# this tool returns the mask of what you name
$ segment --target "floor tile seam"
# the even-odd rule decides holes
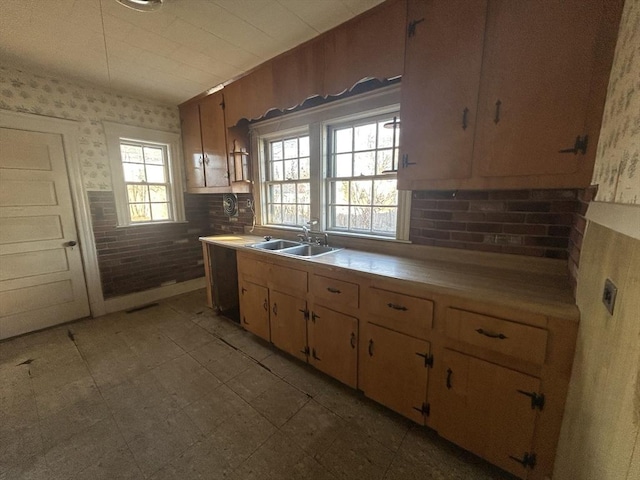
[[[274,436],[278,433],[279,433],[279,427],[274,427],[276,428],[272,434],[271,434],[254,449],[240,464],[235,467],[233,467],[231,472],[232,474],[236,473],[237,470],[242,467],[245,462],[246,462],[257,453],[258,450],[264,445]],[[259,411],[257,413],[261,415]]]
[[[399,443],[397,450],[391,452],[393,453],[393,454],[390,461],[385,470],[381,478],[383,480],[386,478],[389,471],[394,462],[399,455],[400,454],[400,450],[404,442],[407,437],[409,432],[412,427],[411,425],[404,433],[402,439]]]

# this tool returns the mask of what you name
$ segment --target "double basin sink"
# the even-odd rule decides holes
[[[301,257],[315,257],[328,254],[341,249],[332,247],[314,244],[309,244],[287,240],[275,239],[250,245],[249,247],[275,252]]]

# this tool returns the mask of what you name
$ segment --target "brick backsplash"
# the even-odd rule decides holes
[[[569,248],[575,216],[579,208],[579,190],[566,189],[540,190],[460,191],[413,191],[411,214],[410,240],[417,244],[531,256],[565,259],[569,259]]]
[[[568,264],[571,283],[575,296],[580,259],[580,255],[582,243],[587,221],[585,217],[589,203],[594,199],[597,192],[597,185],[592,187],[578,191],[578,205],[574,215],[572,226],[570,234],[568,253],[569,253],[569,260]]]
[[[116,210],[113,192],[107,191],[88,191],[88,195],[92,217],[93,228],[104,297],[108,298],[158,287],[163,283],[173,281],[180,282],[204,276],[201,245],[198,240],[200,236],[209,234],[209,200],[206,195],[185,195],[185,206],[187,223],[145,225],[117,228]]]
[[[247,200],[253,199],[252,194],[237,194],[238,202],[238,215],[234,217],[229,217],[224,213],[223,204],[223,194],[214,194],[212,195],[207,195],[208,199],[209,228],[208,235],[231,234],[244,234],[244,226],[251,226],[253,221],[253,212],[247,206]]]

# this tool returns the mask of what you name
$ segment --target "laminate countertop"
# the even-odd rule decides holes
[[[513,307],[553,317],[575,321],[579,321],[579,311],[575,303],[567,275],[538,271],[527,271],[483,264],[468,263],[461,260],[420,259],[349,249],[342,249],[328,254],[315,257],[300,257],[281,254],[249,247],[248,245],[264,241],[263,237],[248,235],[220,235],[200,238],[202,242],[223,247],[246,251],[258,255],[273,259],[284,258],[335,269],[349,270],[369,276],[392,278],[428,286],[430,291]]]

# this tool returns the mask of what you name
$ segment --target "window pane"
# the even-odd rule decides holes
[[[143,182],[146,180],[145,175],[144,164],[127,163],[123,163],[123,167],[124,177],[125,182]]]
[[[376,123],[372,124],[359,126],[354,128],[354,151],[363,150],[375,149],[376,145]]]
[[[276,181],[280,181],[284,179],[283,170],[283,162],[277,161],[279,162],[276,162],[272,163],[272,175],[271,179]]]
[[[143,159],[142,148],[141,146],[137,146],[121,144],[121,153],[122,161],[125,162],[143,163]]]
[[[292,139],[288,139],[284,141],[284,155],[285,159],[295,158],[298,157],[298,145],[297,138]]]
[[[300,172],[300,179],[306,179],[310,178],[310,160],[307,156],[306,158],[302,158],[299,160]]]
[[[291,204],[296,202],[295,188],[295,184],[283,184],[282,189],[283,203],[287,203]]]
[[[348,226],[349,216],[349,208],[345,206],[339,206],[334,208],[334,213],[333,217],[334,223],[333,228],[348,229],[349,225]]]
[[[128,199],[128,203],[136,203],[149,202],[148,186],[144,185],[127,185]]]
[[[281,185],[277,184],[279,185],[269,185],[269,202],[272,203],[281,203],[282,201]]]
[[[352,181],[351,184],[351,199],[350,203],[353,205],[371,205],[372,201],[372,181]]]
[[[166,183],[165,170],[163,166],[146,165],[146,171],[147,179],[146,177],[147,182],[152,183]]]
[[[271,205],[269,211],[269,222],[273,224],[282,224],[282,206],[278,204],[276,205]]]
[[[153,220],[169,220],[169,209],[167,203],[152,203],[151,208],[152,216]]]
[[[371,208],[355,207],[350,207],[350,230],[362,230],[369,231],[371,228]]]
[[[376,174],[381,174],[385,172],[385,171],[389,171],[393,169],[392,150],[381,150],[377,152],[377,161]]]
[[[282,144],[281,140],[276,142],[271,142],[271,152],[270,159],[273,160],[282,160],[283,158],[283,153]]]
[[[394,128],[388,128],[384,126],[386,123],[390,123],[392,120],[386,121],[378,122],[378,139],[377,148],[391,148],[393,145],[393,138]],[[398,143],[399,133],[399,129],[400,128],[396,127],[396,144]]]
[[[131,221],[134,222],[145,222],[151,221],[151,217],[149,204],[131,204],[129,205]]]
[[[341,154],[336,156],[335,171],[334,177],[352,177],[352,154]]]
[[[353,147],[352,142],[352,129],[350,128],[335,130],[335,144],[334,148],[336,153],[351,152]]]
[[[286,204],[282,206],[283,214],[282,224],[297,225],[296,216],[296,205],[288,205]]]
[[[287,160],[284,163],[285,180],[293,180],[298,179],[298,160]]]
[[[309,205],[298,205],[298,216],[296,224],[298,225],[302,225],[309,221],[310,219],[310,209]]]
[[[167,202],[168,200],[167,191],[167,187],[162,185],[149,185],[150,197],[150,202]],[[155,216],[154,214],[154,218],[156,218]]]
[[[336,204],[349,205],[349,181],[339,181],[332,184],[333,194],[332,202]]]
[[[300,137],[299,140],[299,156],[302,157],[308,157],[309,155],[310,150],[309,143],[309,136],[304,136],[306,137]]]
[[[366,152],[364,153],[358,153],[354,154],[354,176],[367,175],[375,175],[375,152]]]
[[[301,182],[301,183],[297,184],[297,202],[301,203],[310,204],[310,184]]]
[[[374,231],[386,234],[393,234],[396,232],[397,208],[393,207],[373,207],[373,229]]]
[[[155,164],[159,165],[163,165],[164,162],[163,149],[154,147],[148,147],[144,146],[144,155],[145,163]]]
[[[391,180],[374,180],[374,190],[373,205],[397,205],[397,189],[396,187],[397,183],[395,179]]]

